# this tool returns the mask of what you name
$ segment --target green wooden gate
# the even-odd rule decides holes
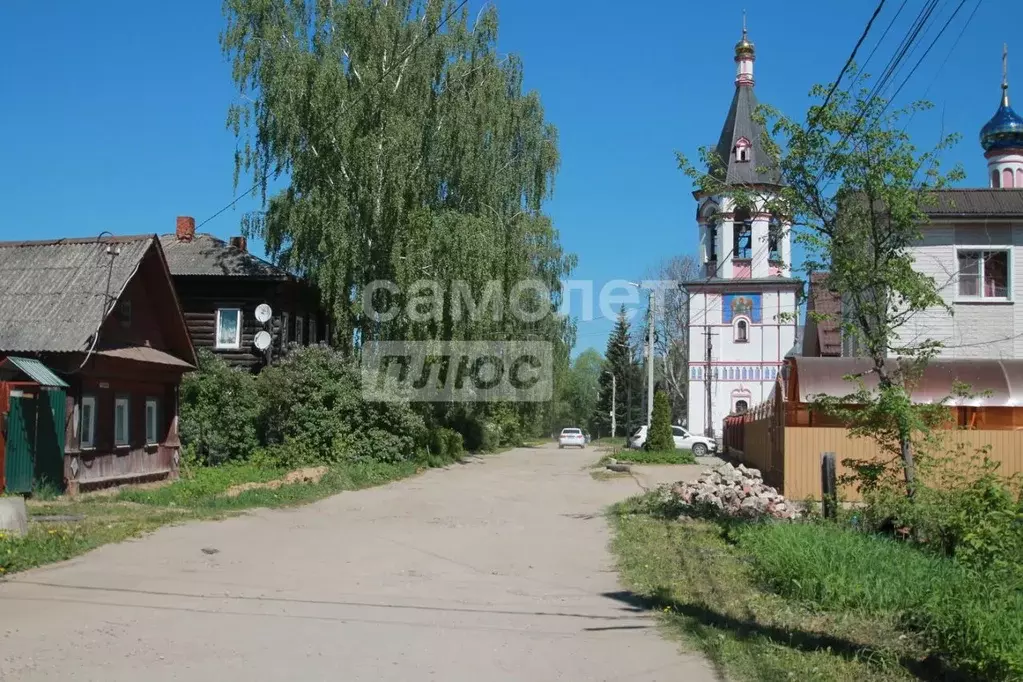
[[[36,437],[36,415],[37,399],[33,394],[25,395],[23,391],[11,390],[7,420],[7,429],[5,466],[6,488],[8,493],[28,493],[32,492],[35,465]]]
[[[64,466],[66,395],[62,388],[46,387],[41,391],[37,409],[37,419],[35,459],[35,480],[45,481],[59,490],[63,486]]]

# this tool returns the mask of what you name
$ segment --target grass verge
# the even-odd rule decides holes
[[[677,449],[669,451],[625,450],[617,454],[617,459],[622,462],[638,464],[661,464],[670,465],[695,464],[696,460],[692,452],[688,450]]]
[[[68,498],[29,502],[30,515],[34,520],[27,535],[21,539],[0,533],[0,576],[71,558],[105,544],[136,537],[170,523],[219,518],[253,508],[294,506],[315,501],[340,492],[376,486],[414,475],[432,466],[444,466],[455,461],[433,459],[430,463],[414,461],[396,463],[357,463],[331,469],[318,483],[296,483],[272,489],[262,488],[247,490],[233,497],[224,494],[228,488],[242,483],[265,482],[280,478],[285,472],[245,464],[195,469],[185,472],[178,481],[154,489],[126,488],[115,496]]]
[[[956,679],[929,654],[923,638],[906,630],[898,616],[854,610],[831,611],[775,593],[761,582],[748,549],[735,542],[731,526],[700,520],[675,521],[659,517],[649,495],[617,505],[609,514],[616,533],[612,545],[626,591],[612,595],[632,605],[659,611],[667,631],[681,637],[688,647],[704,653],[723,679],[766,681],[819,680],[839,682],[929,679]]]

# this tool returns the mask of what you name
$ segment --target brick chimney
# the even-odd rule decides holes
[[[230,245],[235,248],[243,252],[247,252],[247,240],[245,236],[234,236],[230,238]]]
[[[176,238],[180,241],[189,242],[193,240],[195,233],[195,220],[193,217],[183,216],[178,216],[176,220]]]

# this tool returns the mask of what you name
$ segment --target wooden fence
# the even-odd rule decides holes
[[[794,500],[821,497],[821,453],[835,452],[838,478],[853,472],[841,462],[846,459],[873,460],[879,457],[878,445],[870,438],[848,438],[848,430],[838,427],[792,427],[772,428],[773,415],[735,421],[726,426],[726,451],[732,457],[763,472],[766,480]],[[952,453],[961,445],[968,454],[978,453],[981,448],[988,448],[987,458],[1000,463],[998,473],[1007,476],[1023,472],[1023,431],[991,430],[949,430],[944,433],[944,448]],[[852,501],[859,500],[859,495],[853,486],[845,486],[841,491],[842,498]],[[740,438],[733,433],[740,428],[743,433]],[[735,447],[729,443],[742,443],[743,449]]]
[[[853,472],[841,463],[846,459],[870,460],[878,458],[878,449],[874,440],[863,438],[849,438],[845,428],[807,427],[786,427],[784,453],[782,490],[787,497],[797,500],[809,497],[821,499],[821,452],[832,452],[836,454],[836,469],[839,477]],[[1023,472],[1023,431],[989,430],[948,430],[945,435],[943,446],[949,451],[954,451],[961,444],[966,452],[971,454],[986,446],[990,448],[987,457],[1000,463],[998,473],[1007,476]],[[841,493],[846,500],[859,500],[859,494],[852,486],[846,486]]]

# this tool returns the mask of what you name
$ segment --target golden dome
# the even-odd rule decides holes
[[[755,53],[755,46],[747,37],[747,36],[744,30],[742,38],[735,46],[735,52],[736,58],[747,57],[754,57]]]

